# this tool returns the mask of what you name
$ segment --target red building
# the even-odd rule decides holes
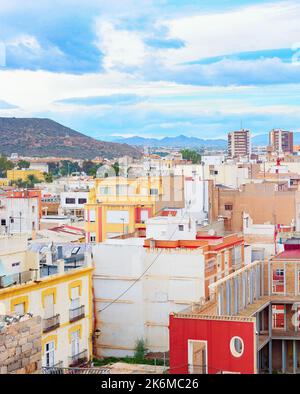
[[[300,363],[300,239],[292,238],[286,241],[284,251],[267,261],[256,261],[215,282],[209,286],[210,294],[210,300],[205,303],[194,305],[185,311],[171,314],[169,323],[170,337],[170,373],[238,373],[245,374],[278,372],[283,373],[299,373]]]

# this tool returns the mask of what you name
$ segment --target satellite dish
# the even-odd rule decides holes
[[[210,236],[212,236],[216,235],[216,231],[214,229],[210,229],[208,232],[209,237]]]

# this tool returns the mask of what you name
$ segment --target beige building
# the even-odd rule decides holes
[[[228,156],[231,158],[236,158],[240,157],[249,156],[251,153],[251,137],[250,132],[249,130],[241,129],[243,130],[235,131],[228,133]]]
[[[260,183],[251,183],[244,185],[239,189],[234,189],[221,186],[215,186],[213,194],[213,199],[212,216],[214,220],[219,217],[223,217],[226,231],[242,231],[244,226],[243,219],[245,213],[250,215],[253,224],[267,224],[291,226],[298,226],[298,216],[300,200],[300,192],[296,189],[291,189],[284,187],[280,188],[281,185],[276,182],[264,182]]]
[[[293,132],[280,129],[273,129],[269,134],[269,144],[274,152],[281,153],[288,153],[292,154],[293,152]]]

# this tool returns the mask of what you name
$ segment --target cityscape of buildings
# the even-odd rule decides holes
[[[89,162],[98,166],[93,176],[81,171],[53,172],[53,162],[62,169],[61,158],[20,157],[17,153],[7,159],[19,165],[5,171],[0,183],[0,373],[72,373],[112,373],[227,374],[300,373],[300,324],[298,319],[300,308],[300,155],[297,147],[293,145],[293,131],[275,129],[269,132],[269,146],[251,150],[251,131],[242,129],[228,133],[228,151],[202,151],[165,148],[154,153],[145,148],[139,160],[128,156],[117,159],[96,158]]]

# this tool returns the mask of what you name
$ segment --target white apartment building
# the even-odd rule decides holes
[[[66,191],[61,193],[60,196],[60,206],[62,210],[62,213],[67,215],[68,214],[73,215],[79,217],[84,217],[84,206],[88,201],[89,191],[85,190],[86,191],[79,191],[69,190],[71,191]]]
[[[213,258],[208,258],[203,245],[207,245],[205,240],[196,240],[195,227],[190,228],[189,220],[179,222],[176,218],[165,217],[148,220],[146,240],[142,238],[108,239],[105,242],[93,245],[92,250],[94,261],[93,283],[94,287],[95,319],[95,324],[99,334],[95,344],[96,355],[106,357],[113,356],[117,357],[132,356],[135,350],[136,341],[141,338],[145,340],[147,349],[151,352],[166,352],[169,348],[169,335],[168,326],[170,313],[180,311],[188,307],[192,302],[198,302],[207,295],[208,286],[214,279],[209,270],[216,266],[217,262],[224,261],[226,271],[222,271],[222,266],[218,263],[218,277],[222,277],[223,273],[228,273],[229,249],[221,250],[225,244],[232,244],[230,240],[223,243],[223,237],[211,241],[214,245],[218,243],[218,251],[213,252]],[[169,219],[170,229],[165,225]]]
[[[0,234],[13,234],[22,233],[30,235],[39,229],[40,209],[40,200],[38,196],[25,190],[24,192],[16,191],[4,193],[0,196]]]

